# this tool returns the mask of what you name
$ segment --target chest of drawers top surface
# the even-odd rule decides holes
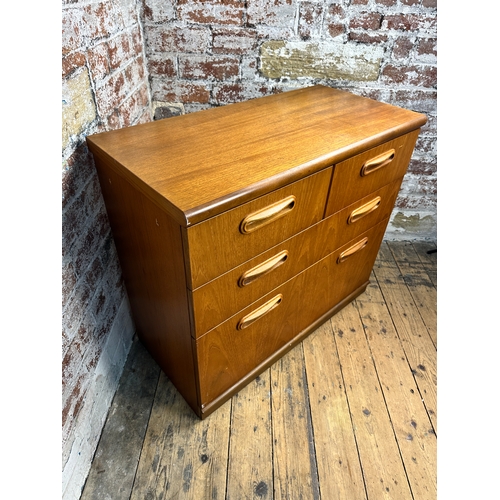
[[[379,144],[419,128],[426,122],[425,115],[323,86],[315,86],[240,103],[94,135],[87,138],[87,144],[94,155],[134,185],[155,203],[166,210],[180,225],[187,226],[197,223],[295,181]]]

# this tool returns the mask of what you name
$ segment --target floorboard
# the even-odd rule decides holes
[[[254,499],[389,500],[436,500],[437,394],[437,246],[435,242],[383,242],[366,292],[338,313],[206,419],[198,419],[138,341],[134,341],[80,500]]]

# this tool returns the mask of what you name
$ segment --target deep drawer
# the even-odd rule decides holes
[[[368,281],[388,220],[384,220],[375,226],[267,295],[194,342],[197,360],[201,403],[203,407],[228,390],[255,368],[262,364],[278,350],[297,336],[312,323],[330,310],[345,297]]]
[[[403,136],[383,144],[335,165],[332,182],[327,204],[326,216],[334,213],[358,199],[395,180],[404,176],[410,160],[418,135],[419,129]]]
[[[193,335],[197,338],[218,325],[237,312],[269,292],[382,220],[389,217],[400,186],[401,178],[351,205],[345,209],[327,218],[199,288],[193,292],[194,330]]]

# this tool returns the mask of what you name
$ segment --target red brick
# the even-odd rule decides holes
[[[419,153],[423,155],[427,154],[434,155],[436,151],[436,138],[432,136],[420,135],[417,141],[416,148],[418,148]]]
[[[84,276],[93,260],[103,240],[110,231],[107,215],[103,206],[101,210],[85,228],[75,245],[76,254],[73,262],[75,267],[75,271],[78,276]]]
[[[96,101],[100,116],[107,116],[112,112],[114,108],[118,107],[125,97],[126,96],[125,79],[123,72],[118,72],[102,83],[104,84],[96,89]]]
[[[266,85],[253,85],[248,83],[244,84],[240,83],[233,83],[231,84],[222,84],[214,87],[213,94],[214,100],[219,104],[226,104],[245,101],[251,99],[264,96],[272,93],[267,87]]]
[[[239,70],[239,59],[231,56],[179,56],[179,77],[187,79],[205,79],[222,81],[238,76]]]
[[[83,40],[84,40],[82,29],[83,23],[83,11],[80,9],[63,9],[62,14],[62,54],[64,55],[81,48],[84,44]]]
[[[422,198],[428,198],[428,195],[435,196],[437,195],[437,181],[436,177],[427,176],[423,176],[419,178],[419,184],[421,191],[425,196]]]
[[[340,4],[333,4],[331,5],[330,5],[327,12],[327,16],[332,17],[332,16],[338,18],[344,18],[346,13],[344,7]]]
[[[86,147],[82,145],[75,150],[65,163],[65,168],[62,173],[62,207],[63,211],[75,198],[89,181],[89,180],[95,173],[92,157]]]
[[[210,92],[205,85],[197,83],[172,80],[168,81],[162,80],[153,94],[155,100],[170,102],[195,103],[208,103],[210,98]]]
[[[362,13],[358,15],[351,19],[349,23],[349,28],[354,29],[375,30],[379,29],[381,25],[382,15],[373,11],[372,13]]]
[[[136,123],[142,115],[145,109],[149,109],[149,102],[146,84],[143,84],[140,88],[133,92],[131,96],[125,101],[121,108],[121,111],[123,126],[126,127]]]
[[[437,84],[437,69],[433,66],[397,66],[389,64],[383,69],[381,74],[384,82],[390,83],[428,87],[435,87]]]
[[[205,27],[187,27],[183,28],[175,27],[154,27],[149,30],[148,35],[148,50],[154,52],[167,52],[200,53],[204,53],[210,48],[211,40],[211,32],[209,28]]]
[[[126,82],[127,94],[131,92],[135,88],[141,85],[145,78],[144,59],[140,56],[130,62],[127,66],[124,71]]]
[[[377,32],[361,31],[363,32],[350,32],[348,35],[348,39],[355,42],[371,44],[378,44],[385,43],[388,39],[387,35],[383,33]]]
[[[142,113],[139,117],[136,123],[137,124],[139,124],[148,123],[152,121],[151,110],[149,109],[144,109]]]
[[[91,76],[94,81],[102,79],[109,74],[110,70],[108,46],[107,43],[102,43],[92,48],[87,51],[87,58],[90,72]]]
[[[132,40],[132,49],[136,55],[142,54],[143,50],[143,40],[141,32],[139,28],[133,30],[131,34]]]
[[[177,5],[178,16],[180,20],[192,23],[204,24],[243,25],[243,15],[245,4],[243,0],[178,0]]]
[[[62,212],[62,231],[63,245],[69,248],[85,229],[89,216],[89,207],[85,205],[86,197],[86,192],[84,188],[75,199]]]
[[[116,108],[111,111],[109,115],[104,118],[105,124],[105,129],[106,131],[119,129],[124,127],[123,126],[122,120],[121,118],[121,114],[118,109],[116,109]]]
[[[237,28],[229,29],[213,29],[213,36],[212,47],[213,53],[222,54],[247,54],[256,48],[257,40],[257,33],[255,30],[247,28]]]
[[[82,389],[82,386],[85,382],[86,375],[81,373],[74,386],[72,391],[69,395],[66,400],[63,400],[62,421],[63,430],[67,423],[69,423],[75,419],[81,406],[82,405],[85,393]]]
[[[175,19],[175,0],[159,0],[154,1],[147,1],[143,2],[144,10],[144,15],[146,20],[155,22],[157,23],[161,22],[162,23]]]
[[[259,25],[261,24],[269,26],[289,27],[294,28],[296,4],[294,0],[274,0],[270,2],[267,0],[247,0],[247,22],[251,25]]]
[[[86,15],[86,25],[90,31],[89,34],[92,39],[107,37],[115,33],[124,26],[120,5],[106,0],[100,3],[84,6],[83,9]]]
[[[323,6],[319,4],[308,2],[300,2],[298,32],[303,39],[307,39],[312,36],[320,34],[323,15]]]
[[[344,34],[346,31],[344,24],[340,23],[329,23],[328,26],[328,32],[330,36],[335,38],[336,37]]]
[[[419,5],[419,4],[421,0],[400,0],[402,5],[412,6]]]
[[[375,0],[375,4],[381,5],[389,7],[389,6],[393,6],[397,4],[397,0]]]
[[[411,51],[415,45],[415,41],[407,37],[400,37],[395,40],[392,53],[392,59],[397,60],[405,59],[409,57]]]
[[[397,90],[391,91],[391,98],[389,103],[398,106],[404,107],[411,110],[423,113],[431,113],[435,114],[437,109],[437,90],[423,90],[415,89],[409,90],[405,89],[403,90]]]
[[[428,62],[436,62],[437,58],[437,41],[434,37],[429,39],[420,39],[418,44],[417,53],[417,58],[421,60],[425,60]]]
[[[91,291],[85,280],[78,277],[76,267],[75,265],[72,271],[75,275],[75,279],[79,280],[76,287],[66,303],[66,305],[62,312],[62,326],[71,342],[72,342],[84,315],[91,297]]]
[[[62,308],[64,308],[68,301],[75,288],[76,284],[76,277],[73,266],[71,262],[63,262],[62,271]]]
[[[72,74],[75,70],[85,66],[86,61],[85,56],[83,52],[76,52],[71,54],[66,55],[62,60],[62,79],[66,78]]]
[[[113,69],[118,69],[126,60],[130,58],[130,46],[131,46],[128,34],[124,33],[110,40],[108,44],[110,67]]]
[[[422,127],[421,132],[423,134],[429,134],[435,136],[437,135],[437,116],[431,115],[433,114],[428,113],[427,116],[427,123]]]
[[[385,15],[382,23],[382,27],[389,30],[410,31],[415,31],[424,30],[428,32],[436,30],[437,22],[436,18],[434,16],[430,16],[417,14],[395,14],[393,15]]]
[[[428,8],[437,8],[437,0],[422,0],[422,6]]]
[[[137,93],[137,100],[140,106],[150,113],[150,116],[149,121],[151,121],[152,120],[150,107],[150,101],[149,86],[146,81],[138,90]],[[140,116],[142,116],[144,112],[140,111]]]
[[[157,55],[155,54],[148,57],[148,70],[151,75],[164,76],[168,77],[172,77],[176,76],[176,70],[175,66],[176,62],[176,57],[169,55]]]
[[[351,5],[367,5],[369,1],[369,0],[351,0]]]
[[[436,163],[434,159],[424,158],[416,159],[412,159],[408,168],[408,173],[420,176],[429,175],[435,174],[437,171],[437,167]]]
[[[343,22],[345,15],[344,8],[338,4],[330,5],[326,14],[324,23],[326,28],[328,32],[331,37],[336,37],[342,35],[346,32],[346,28]]]

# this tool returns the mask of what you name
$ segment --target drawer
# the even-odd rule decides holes
[[[262,365],[277,351],[284,346],[345,298],[368,281],[387,223],[386,219],[273,291],[194,342],[199,377],[201,404],[205,406],[230,389],[250,372]]]
[[[245,307],[280,285],[382,220],[389,217],[401,183],[401,178],[365,197],[341,211],[325,219],[274,247],[193,291],[192,295],[194,316],[194,337],[199,337]]]
[[[327,195],[331,179],[332,167],[319,172],[201,223],[184,229],[184,238],[188,248],[188,275],[190,275],[190,288],[194,289],[224,273],[317,222],[323,218]]]
[[[419,129],[403,136],[383,144],[335,165],[325,216],[331,215],[360,198],[393,181],[404,176],[407,168],[418,136]]]

